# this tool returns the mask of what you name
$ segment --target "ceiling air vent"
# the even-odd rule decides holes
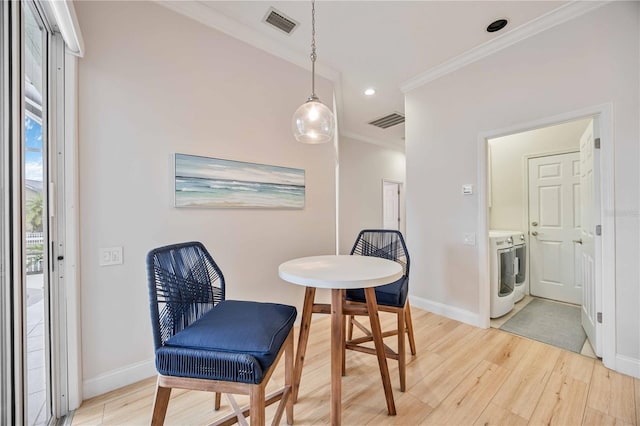
[[[271,7],[267,12],[267,13],[262,21],[287,34],[291,34],[298,25],[298,23],[285,15],[281,12]]]
[[[379,118],[368,123],[377,127],[384,129],[400,124],[405,123],[405,116],[399,113],[393,113],[386,116]]]

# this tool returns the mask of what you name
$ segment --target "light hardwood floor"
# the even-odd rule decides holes
[[[600,361],[493,329],[480,329],[417,309],[412,309],[418,354],[414,357],[409,355],[407,365],[407,392],[399,392],[397,362],[388,360],[398,415],[393,417],[386,415],[385,402],[376,357],[365,354],[347,351],[347,375],[343,379],[343,411],[342,420],[344,425],[522,425],[640,425],[640,380],[605,369]],[[328,424],[330,379],[329,350],[330,325],[328,316],[314,315],[298,401],[294,408],[295,425]],[[156,379],[152,378],[83,402],[73,417],[73,425],[137,425],[149,424]],[[230,411],[224,397],[221,411],[213,412],[213,395],[209,393],[173,390],[165,425],[205,425]],[[272,378],[271,389],[283,384],[283,369],[281,364]],[[393,317],[381,313],[382,327],[395,325]],[[272,406],[266,410],[268,423],[276,408]],[[247,402],[238,397],[238,403]]]

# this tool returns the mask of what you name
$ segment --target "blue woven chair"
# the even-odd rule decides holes
[[[148,252],[147,265],[151,318],[155,350],[155,360],[158,377],[151,424],[163,425],[172,387],[215,392],[215,408],[220,409],[220,393],[249,395],[249,407],[239,409],[232,398],[233,413],[213,424],[230,424],[243,421],[248,413],[251,425],[265,425],[265,406],[280,401],[273,423],[278,425],[285,409],[288,424],[293,424],[293,400],[290,396],[293,370],[293,338],[292,327],[297,313],[295,307],[279,304],[225,300],[225,280],[220,269],[202,244],[196,241],[157,248]],[[285,386],[271,395],[265,395],[265,388],[283,352],[285,356]]]
[[[416,355],[415,341],[408,297],[410,258],[401,232],[393,230],[381,230],[369,229],[360,231],[350,255],[373,256],[388,259],[400,263],[403,268],[403,276],[396,282],[375,288],[375,292],[379,311],[391,312],[397,314],[397,329],[383,332],[383,337],[398,335],[397,352],[385,345],[385,351],[387,358],[398,360],[399,364],[400,388],[403,393],[406,387],[405,333],[408,334],[410,347],[412,355]],[[373,341],[372,333],[351,314],[348,320],[348,329],[344,349],[348,349],[376,355],[375,350],[362,344]],[[353,304],[366,305],[363,289],[346,290],[346,304]],[[363,337],[354,338],[353,333],[354,325],[364,333]]]

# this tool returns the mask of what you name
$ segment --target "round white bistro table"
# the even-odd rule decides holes
[[[395,416],[396,412],[382,337],[374,287],[395,282],[403,276],[402,265],[393,261],[376,257],[345,255],[325,255],[300,258],[282,263],[279,267],[279,277],[288,282],[306,287],[304,303],[294,370],[293,393],[294,403],[297,398],[307,344],[312,313],[331,313],[331,398],[330,413],[332,425],[341,425],[341,378],[344,368],[343,346],[344,342],[343,316],[351,311],[367,312],[371,321],[372,332],[386,399],[388,414]],[[364,288],[367,308],[346,308],[343,303],[345,290]],[[314,303],[316,288],[331,289],[331,305]]]

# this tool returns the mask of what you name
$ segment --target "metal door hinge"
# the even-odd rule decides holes
[[[602,323],[602,312],[597,312],[597,321],[598,323]]]
[[[602,232],[602,228],[601,225],[597,225],[595,229],[595,231],[596,235],[601,236]]]
[[[600,149],[601,147],[601,142],[600,138],[595,138],[594,141],[594,145],[596,149]]]

